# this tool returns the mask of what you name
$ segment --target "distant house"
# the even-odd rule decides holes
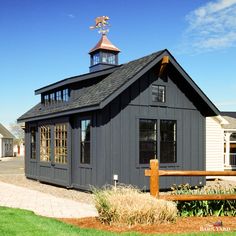
[[[13,141],[15,137],[0,123],[0,157],[12,157],[13,155]]]
[[[65,79],[36,90],[35,94],[41,95],[41,101],[17,120],[25,123],[25,144],[26,150],[25,169],[26,177],[59,185],[81,189],[89,189],[91,185],[100,187],[106,184],[112,184],[114,175],[118,175],[119,182],[135,185],[139,187],[149,189],[149,180],[144,174],[144,170],[149,167],[149,160],[155,158],[159,159],[161,169],[177,169],[204,170],[206,159],[205,139],[206,125],[206,117],[219,115],[219,111],[178,63],[168,50],[162,50],[118,66],[118,59],[119,49],[112,44],[104,34],[98,43],[90,52],[90,58],[91,64],[89,73]],[[188,182],[193,185],[204,183],[204,177],[190,178],[163,177],[160,181],[161,188],[168,188],[174,183],[179,184]]]
[[[221,115],[214,117],[208,117],[206,120],[206,170],[236,170],[236,112],[221,112]]]

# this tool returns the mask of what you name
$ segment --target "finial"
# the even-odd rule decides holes
[[[108,20],[111,19],[107,16],[99,16],[101,17],[97,17],[95,20],[95,24],[94,26],[90,26],[90,29],[98,29],[98,32],[104,34],[102,35],[106,35],[109,31],[108,27],[110,27],[109,22],[108,24]]]

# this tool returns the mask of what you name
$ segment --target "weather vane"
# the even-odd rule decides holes
[[[109,22],[108,24],[108,20],[111,19],[107,16],[99,16],[101,17],[97,17],[95,20],[95,24],[94,26],[90,26],[90,29],[98,29],[98,32],[103,34],[104,35],[108,33],[109,31],[108,27],[110,27]]]

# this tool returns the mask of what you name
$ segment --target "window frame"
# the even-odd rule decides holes
[[[79,156],[78,163],[78,167],[82,167],[91,168],[93,161],[93,147],[92,149],[93,141],[93,131],[92,127],[93,125],[93,121],[92,116],[88,115],[88,116],[79,117],[77,121],[78,123],[78,140],[79,144],[77,149],[78,151]],[[82,152],[81,145],[81,122],[84,120],[90,120],[90,163],[82,163],[81,160],[81,150]]]
[[[69,88],[65,88],[61,90],[62,92],[62,102],[65,102],[63,103],[68,102],[69,102],[70,96],[70,92]]]
[[[39,127],[39,161],[42,163],[51,163],[53,160],[52,155],[53,155],[52,151],[53,151],[52,145],[53,133],[52,131],[53,129],[51,124],[40,124]],[[41,155],[41,128],[44,127],[45,127],[49,128],[49,132],[50,136],[49,138],[46,138],[46,144],[48,140],[49,143],[48,148],[49,146],[49,151],[46,152],[49,153],[49,158],[46,160],[42,160]],[[46,148],[47,150],[47,147]]]
[[[55,118],[50,120],[44,121],[39,121],[36,126],[37,126],[37,142],[38,146],[37,149],[37,155],[38,153],[37,159],[40,164],[40,166],[51,166],[49,167],[55,166],[61,168],[68,168],[71,164],[71,154],[72,136],[71,130],[72,128],[70,122],[69,117],[62,117],[60,118]],[[67,127],[67,162],[66,164],[62,164],[57,162],[55,162],[54,144],[55,134],[54,129],[57,124],[63,124],[65,123]],[[51,151],[51,157],[50,161],[42,161],[40,158],[40,151],[41,145],[40,138],[40,127],[42,126],[49,126],[51,130],[51,141],[50,145]]]
[[[152,102],[155,103],[165,104],[166,102],[166,86],[164,85],[156,84],[152,84],[151,87],[152,98]],[[153,95],[153,88],[156,87],[157,91],[157,95]],[[164,93],[165,94],[162,94],[160,89],[162,86]],[[153,99],[154,96],[157,97],[157,101]],[[160,96],[161,98],[159,101]]]
[[[92,65],[96,65],[100,63],[101,61],[100,57],[100,53],[98,52],[97,52],[93,54],[92,57]]]
[[[145,116],[136,116],[136,140],[135,144],[136,148],[136,168],[146,168],[150,166],[150,163],[141,164],[139,161],[140,159],[139,139],[139,120],[141,119],[145,119],[156,120],[157,122],[157,159],[161,168],[175,168],[180,167],[180,161],[178,151],[178,127],[180,127],[181,121],[175,117],[174,118],[172,117],[166,116],[168,117],[162,117],[162,116],[157,118],[156,116],[147,116],[143,115]],[[176,121],[176,162],[172,163],[161,163],[160,160],[160,120],[170,120]]]
[[[141,151],[141,142],[144,143],[148,144],[153,143],[153,146],[155,143],[154,154],[154,158],[155,160],[158,156],[158,121],[155,119],[139,119],[139,150],[139,164],[142,165],[148,164],[146,163],[141,163],[141,155],[140,157]],[[141,125],[141,121],[154,121],[155,124],[154,125],[156,128],[152,131],[149,130],[151,129],[142,129],[141,131],[140,123]],[[142,140],[140,135],[142,132],[147,133],[147,136],[150,136],[151,131],[154,135],[155,139],[154,138],[152,142],[151,139],[145,140],[147,141]],[[151,137],[147,137],[149,138]]]
[[[69,102],[70,101],[71,89],[67,87],[65,88],[45,93],[41,95],[41,103],[45,106],[51,106],[56,104],[65,103]],[[61,99],[58,99],[59,98]]]
[[[58,165],[67,165],[68,163],[68,123],[66,122],[55,122],[53,126],[53,147],[54,155],[53,162]],[[59,126],[64,126],[65,129],[60,132],[57,132],[56,128]],[[57,154],[60,161],[61,160],[61,155],[63,160],[64,158],[64,162],[58,161],[57,161]],[[62,137],[62,139],[58,139],[58,135]],[[58,142],[56,141],[60,141],[58,146],[57,144]],[[58,150],[59,148],[59,152]],[[65,145],[62,145],[63,144]]]
[[[29,127],[30,143],[30,160],[32,161],[36,161],[37,159],[37,127],[35,126],[31,126]],[[34,128],[34,137],[35,135],[34,146],[35,158],[32,158],[32,131]]]
[[[150,91],[149,94],[149,98],[150,102],[148,103],[152,106],[156,106],[165,107],[168,105],[169,98],[168,94],[169,88],[168,80],[164,81],[163,79],[159,78],[158,79],[154,81],[150,84],[149,91]],[[165,87],[165,102],[153,101],[153,95],[152,90],[153,92],[153,85],[154,87],[156,86],[158,86],[156,87],[161,86]]]
[[[160,123],[159,128],[160,135],[159,140],[160,149],[159,154],[159,160],[160,164],[173,164],[177,163],[177,120],[164,119],[160,119],[159,122]],[[175,156],[174,154],[174,160],[176,161],[170,162],[162,162],[161,159],[161,152],[162,154],[161,150],[162,146],[161,145],[162,141],[161,138],[162,140],[161,129],[162,127],[161,122],[163,121],[169,121],[174,122],[175,126],[174,135],[174,140],[176,141],[171,141],[174,143],[174,147],[175,153],[174,151]],[[165,143],[167,143],[166,141]]]

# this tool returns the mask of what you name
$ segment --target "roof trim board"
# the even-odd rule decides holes
[[[57,89],[57,88],[65,86],[69,84],[70,84],[86,80],[96,77],[102,76],[104,75],[108,75],[115,71],[117,68],[121,66],[122,65],[117,66],[113,65],[115,66],[112,68],[107,69],[100,71],[89,73],[84,74],[67,78],[57,82],[51,84],[43,87],[36,90],[35,91],[35,95],[36,95],[47,92],[51,90]]]
[[[220,111],[218,109],[210,100],[205,94],[199,87],[191,78],[188,74],[175,59],[170,53],[167,49],[167,51],[170,57],[170,61],[181,74],[184,78],[190,85],[200,96],[204,101],[212,110],[215,114],[215,115],[219,115],[220,113]]]
[[[44,114],[40,115],[36,117],[31,117],[20,119],[17,120],[18,123],[23,121],[24,122],[32,121],[36,121],[44,119],[48,119],[64,116],[71,114],[75,114],[78,113],[91,111],[100,109],[100,108],[97,104],[96,106],[92,106],[88,107],[73,109],[64,111],[54,112],[56,113]]]

